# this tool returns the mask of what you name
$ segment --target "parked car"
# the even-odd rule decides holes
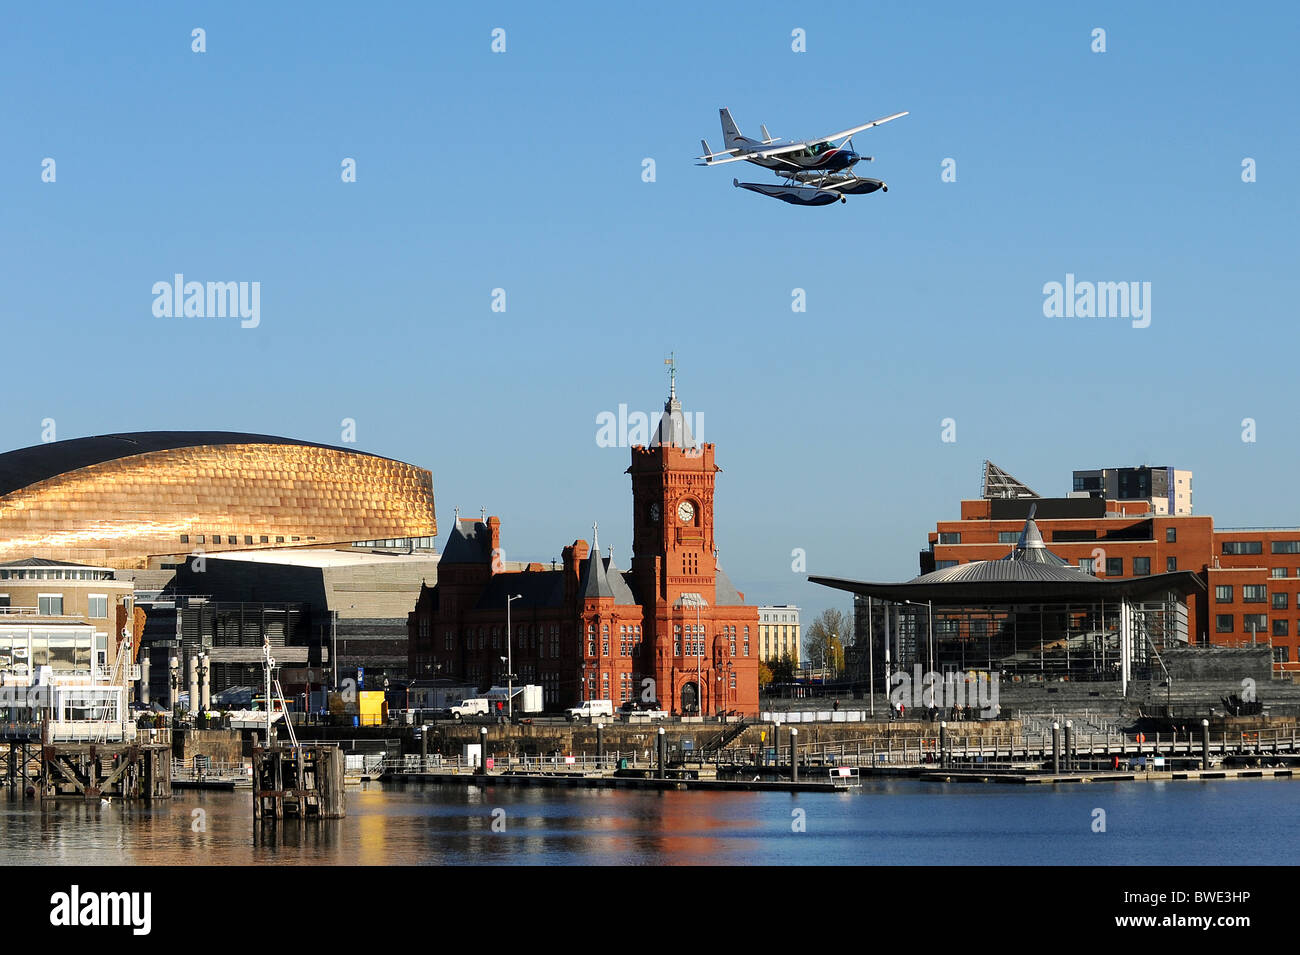
[[[630,722],[635,717],[641,717],[653,721],[666,719],[668,715],[660,706],[657,701],[646,702],[634,700],[629,700],[621,704],[618,710],[619,715],[625,720]]]

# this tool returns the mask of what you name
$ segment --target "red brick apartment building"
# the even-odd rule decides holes
[[[506,683],[503,657],[512,656],[517,683],[540,683],[548,711],[571,706],[582,700],[644,700],[648,690],[664,708],[681,715],[758,711],[758,614],[718,566],[714,516],[715,462],[713,444],[694,445],[674,390],[651,445],[632,447],[630,468],[634,516],[631,569],[623,572],[615,565],[613,553],[602,555],[594,532],[591,547],[581,539],[563,548],[560,565],[503,563],[500,520],[456,520],[440,558],[437,584],[424,587],[408,621],[410,675],[459,679],[485,688]],[[517,596],[510,605],[511,651],[507,655],[507,599]]]
[[[1016,544],[1031,506],[1036,506],[1036,521],[1048,548],[1069,562],[1099,576],[1124,578],[1175,571],[1195,571],[1206,583],[1205,597],[1188,596],[1189,635],[1196,644],[1234,646],[1258,642],[1272,645],[1275,671],[1300,671],[1300,527],[1216,529],[1212,517],[1155,513],[1150,500],[1109,500],[1099,497],[1042,498],[1023,492],[1016,496],[989,496],[960,502],[960,520],[936,522],[936,530],[928,535],[930,547],[921,554],[921,572],[972,561],[1002,558]],[[986,465],[986,495],[990,493]]]

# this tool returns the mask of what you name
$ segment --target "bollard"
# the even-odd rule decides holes
[[[1059,774],[1061,770],[1061,730],[1060,723],[1052,723],[1052,763],[1053,773]]]
[[[603,758],[603,723],[598,722],[596,725],[596,747],[597,769],[600,769]]]
[[[1208,719],[1202,719],[1201,724],[1201,741],[1202,757],[1201,761],[1203,770],[1208,770],[1210,767],[1210,745],[1209,724]]]
[[[487,727],[480,727],[480,772],[486,775],[487,769],[486,765],[487,753],[487,736],[488,732]]]
[[[939,731],[940,766],[945,769],[948,768],[949,761],[948,752],[948,733],[946,725],[946,721],[940,721]]]
[[[657,754],[658,772],[659,778],[665,778],[665,761],[666,731],[662,726],[658,728],[657,739]]]
[[[421,728],[420,757],[420,768],[422,772],[427,770],[428,741],[429,727],[424,724]]]
[[[1073,771],[1075,768],[1075,761],[1074,757],[1075,745],[1073,726],[1071,720],[1067,720],[1065,724],[1065,745],[1064,760],[1066,771]]]
[[[172,656],[169,661],[168,688],[168,708],[175,716],[175,711],[179,704],[179,671],[180,663],[178,657]]]
[[[790,746],[791,772],[792,782],[798,782],[798,762],[797,741],[798,729],[794,727],[790,727]]]

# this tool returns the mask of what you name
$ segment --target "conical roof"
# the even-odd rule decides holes
[[[675,392],[675,372],[670,381],[670,394],[664,406],[664,413],[657,426],[650,446],[673,446],[684,449],[695,447],[695,441],[685,417],[682,405]]]
[[[1032,505],[1016,547],[1010,554],[996,560],[974,561],[943,568],[913,579],[910,583],[933,583],[1047,581],[1078,582],[1085,574],[1048,549],[1033,518],[1037,505]]]
[[[606,563],[600,554],[597,527],[593,524],[593,538],[591,554],[586,562],[579,588],[581,596],[585,599],[615,597],[614,588],[610,581]]]
[[[1057,566],[1069,566],[1067,561],[1048,550],[1034,519],[1036,504],[1031,506],[1029,515],[1026,521],[1015,549],[1000,560],[1045,564]]]

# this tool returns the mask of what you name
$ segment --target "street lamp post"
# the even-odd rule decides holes
[[[506,636],[507,646],[507,681],[508,685],[507,714],[509,719],[513,719],[513,683],[512,650],[510,606],[514,600],[521,599],[522,595],[516,594],[507,597],[507,632]]]

